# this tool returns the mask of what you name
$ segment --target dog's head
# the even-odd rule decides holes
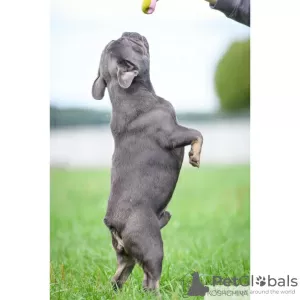
[[[134,80],[138,80],[142,81],[149,78],[149,45],[146,38],[137,33],[126,32],[117,40],[113,40],[107,45],[102,53],[97,77],[93,84],[92,91],[92,95],[96,100],[100,100],[104,97],[105,89],[112,81],[116,81],[121,88],[126,89],[130,87]]]

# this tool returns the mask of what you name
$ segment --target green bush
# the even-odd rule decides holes
[[[222,110],[227,111],[236,111],[250,108],[250,40],[245,41],[235,42],[232,44],[220,60],[217,66],[215,77],[215,88],[220,100]]]

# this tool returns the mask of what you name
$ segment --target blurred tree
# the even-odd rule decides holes
[[[215,85],[216,91],[220,99],[221,109],[225,111],[236,111],[244,109],[250,109],[250,40],[244,41],[234,42],[225,53],[218,63],[215,75]]]
[[[50,128],[56,128],[68,126],[79,126],[100,125],[109,124],[110,118],[110,112],[106,111],[98,111],[89,109],[73,108],[58,108],[50,105]]]

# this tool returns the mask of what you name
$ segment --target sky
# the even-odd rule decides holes
[[[227,18],[220,12],[210,9],[207,2],[203,0],[161,0],[157,2],[156,11],[151,15],[142,14],[141,7],[142,0],[132,0],[128,1],[120,0],[52,0],[51,5],[51,103],[61,107],[79,107],[106,110],[111,107],[107,92],[103,101],[97,101],[92,98],[91,93],[92,84],[96,76],[101,53],[106,44],[113,39],[117,39],[124,31],[133,31],[138,32],[147,38],[150,46],[150,74],[152,83],[157,94],[171,102],[176,110],[208,112],[216,111],[220,105],[214,87],[214,72],[219,59],[233,41],[248,38],[250,34],[249,28]]]

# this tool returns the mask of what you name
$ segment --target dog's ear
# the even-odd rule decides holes
[[[94,99],[98,100],[102,100],[104,96],[105,92],[106,84],[103,78],[99,72],[98,76],[94,82],[92,88],[92,95]]]
[[[123,62],[122,64],[118,64],[117,76],[119,85],[123,88],[126,89],[130,87],[134,79],[138,74],[139,73],[137,68],[136,67],[136,66],[131,63],[127,62]]]

